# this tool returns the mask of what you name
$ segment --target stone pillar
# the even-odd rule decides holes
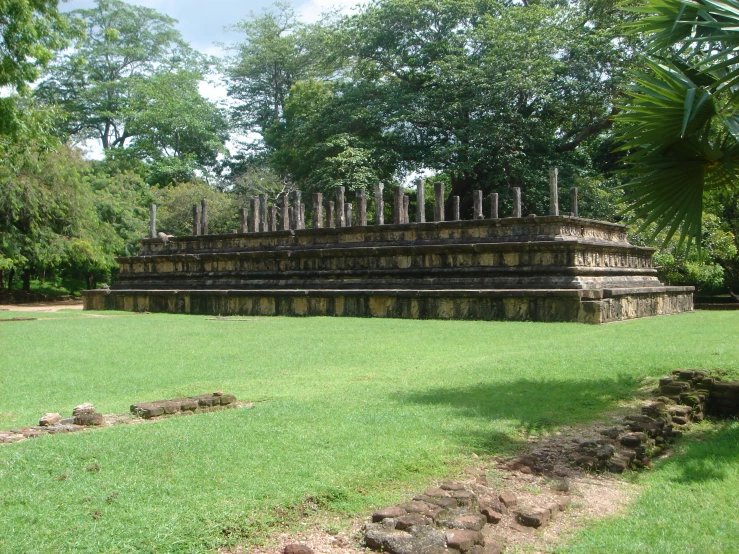
[[[268,223],[269,231],[277,231],[277,209],[275,206],[271,206],[268,213],[269,215],[269,219]]]
[[[352,225],[352,206],[350,203],[346,203],[345,206],[345,227],[351,227]]]
[[[192,233],[195,237],[201,234],[201,205],[196,203],[193,207],[193,229]]]
[[[549,172],[550,196],[550,215],[556,216],[559,215],[558,194],[558,169],[555,167],[550,167]]]
[[[344,196],[345,188],[342,186],[337,187],[336,196],[336,221],[338,227],[345,227],[345,203]]]
[[[201,235],[208,235],[208,225],[207,204],[207,200],[203,199],[201,203]]]
[[[570,212],[574,217],[579,217],[578,206],[578,187],[574,187],[570,189]]]
[[[322,193],[313,193],[313,228],[318,229],[323,228],[323,197]]]
[[[300,216],[301,210],[300,210],[302,195],[301,191],[296,190],[292,192],[293,198],[292,215],[290,219],[291,224],[290,227],[295,230],[300,229]]]
[[[240,216],[239,233],[243,234],[244,233],[248,232],[247,208],[240,208]]]
[[[483,210],[482,191],[480,190],[473,190],[474,212],[473,219],[478,220],[484,218],[483,214]]]
[[[520,218],[522,213],[521,204],[521,189],[518,187],[513,187],[513,210],[512,217],[516,218]]]
[[[498,197],[498,193],[491,193],[490,197],[491,215],[491,219],[499,219]]]
[[[375,200],[376,214],[375,221],[377,225],[384,225],[384,204],[383,191],[384,187],[383,183],[376,183],[374,192],[375,196]]]
[[[398,224],[402,223],[403,219],[403,193],[402,188],[400,185],[394,192],[393,217],[393,224]]]
[[[281,213],[280,230],[287,230],[290,228],[289,209],[289,203],[288,194],[286,190],[283,194],[281,201]]]
[[[360,226],[367,226],[367,216],[366,212],[367,206],[366,191],[363,189],[359,189],[356,194],[357,198],[358,210],[358,215],[357,224]]]
[[[267,198],[266,194],[260,194],[259,197],[260,214],[259,223],[260,221],[259,230],[261,232],[267,232],[268,228],[268,213]]]
[[[251,197],[251,222],[249,228],[250,232],[260,232],[260,199],[257,197]]]
[[[295,229],[295,212],[294,208],[290,206],[289,208],[288,206],[288,213],[289,229]]]
[[[403,197],[403,223],[408,224],[410,223],[409,214],[409,197],[405,195]]]
[[[460,220],[460,197],[456,195],[452,197],[452,220],[456,221]]]
[[[423,179],[419,178],[415,182],[417,193],[416,220],[417,223],[422,223],[426,222],[425,211],[425,183]]]
[[[305,204],[301,203],[300,206],[300,216],[299,220],[300,224],[300,229],[305,229]]]
[[[156,221],[156,204],[150,204],[150,238],[157,238]]]
[[[336,224],[335,223],[335,204],[332,200],[328,202],[327,217],[327,227],[331,228],[335,228]]]
[[[445,188],[444,183],[438,182],[434,184],[435,199],[434,197],[434,220],[437,222],[441,222],[445,221],[444,204]],[[457,200],[458,203],[458,197]]]

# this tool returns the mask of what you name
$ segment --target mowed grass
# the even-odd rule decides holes
[[[237,318],[250,321],[215,321],[199,316],[67,313],[49,315],[0,312],[0,317],[40,316],[38,321],[0,323],[0,429],[32,424],[47,410],[68,414],[74,405],[90,400],[104,413],[125,412],[131,403],[222,390],[256,403],[254,407],[23,442],[0,446],[0,552],[205,552],[229,544],[254,544],[307,511],[355,514],[398,499],[404,491],[450,473],[473,453],[482,455],[510,451],[529,434],[592,419],[631,396],[645,381],[680,367],[720,368],[739,374],[739,315],[728,312],[703,312],[596,327],[573,324],[557,324],[321,318]]]
[[[735,516],[739,510],[739,420],[717,425],[706,424],[697,429],[679,445],[673,457],[657,464],[655,471],[640,476],[645,489],[625,515],[603,521],[582,531],[569,546],[557,551],[563,554],[619,553],[628,554],[734,554],[739,552],[739,519]]]

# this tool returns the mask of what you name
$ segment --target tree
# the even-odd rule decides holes
[[[179,71],[175,73],[157,74],[139,82],[132,88],[130,101],[131,109],[127,122],[127,131],[133,137],[129,149],[131,155],[147,162],[150,166],[149,182],[153,184],[166,185],[195,179],[198,172],[204,176],[216,171],[220,155],[228,154],[225,144],[229,135],[229,125],[220,109],[202,97],[198,89],[202,74],[192,71]]]
[[[5,0],[0,5],[0,86],[25,95],[28,91],[28,85],[38,79],[40,73],[54,57],[54,52],[66,46],[68,28],[66,19],[60,15],[57,8],[59,0]],[[16,98],[12,96],[4,96],[0,101],[0,134],[7,134],[17,131],[20,123],[16,116]]]
[[[128,157],[144,161],[152,183],[167,184],[193,178],[197,172],[204,174],[214,170],[219,156],[226,152],[224,144],[228,137],[228,126],[220,109],[200,95],[198,88],[207,66],[206,60],[187,45],[174,27],[176,20],[150,9],[115,0],[96,0],[95,8],[75,11],[69,15],[83,21],[88,31],[70,51],[60,56],[36,91],[37,97],[61,108],[65,114],[59,126],[62,135],[80,139],[97,139],[109,155],[116,151],[119,158]]]
[[[158,190],[156,196],[158,223],[159,227],[165,232],[177,235],[192,235],[192,206],[198,204],[205,198],[208,203],[208,225],[209,233],[228,233],[232,230],[238,228],[239,218],[237,201],[235,197],[226,193],[218,191],[204,182],[190,182],[167,187]]]
[[[97,280],[105,277],[115,265],[113,256],[122,246],[123,242],[112,226],[100,220],[89,181],[89,164],[82,159],[80,153],[59,144],[54,150],[48,149],[48,143],[40,143],[31,136],[3,146],[3,159],[7,162],[0,167],[0,271],[10,273],[10,287],[15,272],[22,272],[23,289],[29,291],[31,278],[35,275],[47,272],[62,271],[73,277],[86,279],[89,288]]]
[[[736,88],[739,81],[737,52],[739,48],[739,3],[735,0],[648,0],[632,11],[647,15],[632,27],[637,32],[645,34],[651,43],[650,58],[645,61],[646,69],[635,74],[629,97],[618,117],[621,148],[626,154],[626,174],[629,178],[626,201],[637,217],[642,218],[644,229],[654,222],[654,234],[665,231],[665,241],[669,241],[679,230],[679,246],[694,243],[700,248],[705,194],[713,191],[728,193],[739,190],[739,93]]]
[[[277,2],[272,9],[265,11],[261,16],[242,21],[234,26],[234,30],[243,33],[244,41],[238,46],[234,63],[228,68],[229,96],[238,102],[233,111],[233,119],[242,131],[249,137],[263,134],[283,117],[285,105],[291,87],[298,81],[309,78],[313,75],[330,73],[337,64],[336,60],[327,60],[322,24],[308,25],[299,21],[293,8],[287,3]],[[247,145],[254,153],[263,151],[265,145],[259,140],[252,140]]]
[[[295,83],[281,113],[264,132],[265,142],[272,150],[270,159],[278,171],[291,175],[300,186],[333,186],[336,182],[362,183],[396,177],[424,168],[448,174],[453,194],[463,197],[463,209],[471,209],[471,190],[505,191],[512,186],[523,187],[528,211],[541,214],[546,204],[547,167],[559,165],[563,179],[600,171],[586,147],[610,128],[615,98],[633,51],[632,44],[616,41],[615,14],[595,13],[584,5],[539,3],[515,5],[488,0],[378,0],[324,33],[334,36],[322,44],[334,45],[334,57],[347,63],[335,74]]]

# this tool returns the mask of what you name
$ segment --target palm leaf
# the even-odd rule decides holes
[[[653,226],[655,236],[666,230],[666,242],[680,231],[680,245],[695,243],[700,246],[701,224],[704,191],[710,188],[732,186],[739,177],[739,147],[733,133],[739,130],[739,121],[736,117],[719,114],[717,99],[709,86],[699,86],[677,67],[671,64],[647,61],[648,72],[638,74],[634,85],[628,92],[629,101],[622,106],[618,118],[617,137],[621,143],[619,150],[626,152],[625,160],[627,168],[623,171],[631,178],[624,186],[625,212],[632,212],[641,222],[640,231]],[[719,146],[718,137],[724,142]]]

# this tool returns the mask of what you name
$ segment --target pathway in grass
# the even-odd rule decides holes
[[[0,552],[203,552],[219,545],[254,542],[272,532],[290,510],[306,501],[323,509],[352,513],[397,500],[405,488],[423,486],[429,479],[452,471],[450,464],[472,454],[498,453],[514,447],[527,433],[588,420],[630,396],[645,377],[659,377],[678,367],[739,369],[739,354],[732,339],[739,334],[739,317],[732,313],[700,313],[596,327],[573,324],[506,323],[305,318],[258,318],[243,322],[220,322],[197,316],[57,313],[38,320],[0,325],[0,429],[33,423],[46,411],[70,412],[73,406],[88,400],[104,413],[124,412],[132,402],[193,395],[220,389],[232,392],[241,400],[261,402],[250,410],[234,410],[73,436],[54,436],[0,448],[0,520],[4,521]],[[90,465],[98,465],[101,471],[87,472]]]

